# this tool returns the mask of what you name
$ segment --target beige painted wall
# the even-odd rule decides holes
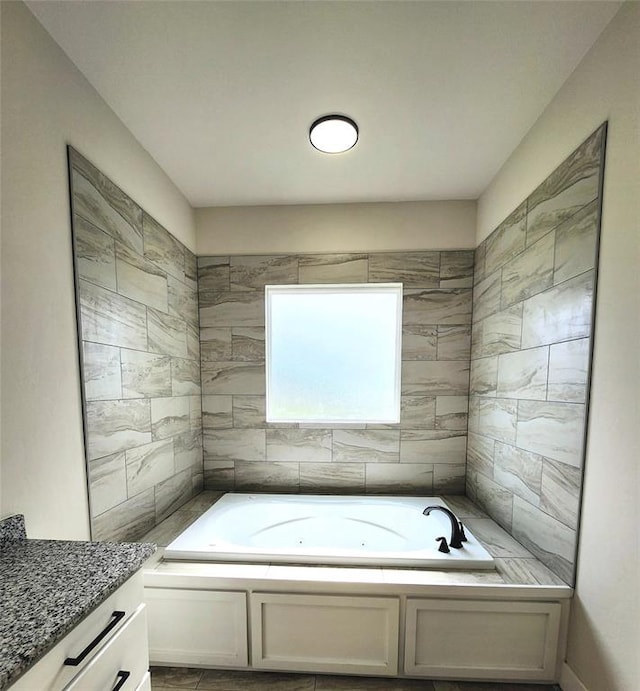
[[[58,47],[21,2],[2,2],[2,323],[2,515],[24,512],[30,537],[78,539],[89,537],[81,417],[66,157],[66,143],[73,145],[190,248],[195,249],[194,215],[187,201]]]
[[[219,255],[336,252],[368,252],[430,249],[437,250],[474,248],[476,213],[476,201],[433,201],[423,202],[375,203],[290,206],[234,207],[201,208],[196,210],[197,255]]]
[[[639,564],[638,507],[640,500],[638,424],[640,371],[640,278],[640,137],[640,2],[626,3],[478,201],[478,243],[585,138],[603,121],[609,119],[603,209],[599,283],[598,287],[592,388],[576,593],[571,617],[567,663],[589,691],[637,691],[640,687],[638,664],[640,609],[638,605]]]

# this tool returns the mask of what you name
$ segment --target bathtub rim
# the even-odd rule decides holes
[[[273,503],[283,502],[294,503],[312,502],[325,503],[329,500],[337,504],[351,503],[359,501],[394,502],[422,507],[434,503],[453,510],[442,496],[365,495],[309,494],[292,494],[245,492],[226,492],[163,549],[163,558],[168,562],[198,562],[290,565],[381,568],[439,570],[449,571],[474,570],[486,571],[495,570],[495,559],[468,528],[469,546],[479,556],[471,557],[454,549],[448,554],[434,554],[435,549],[428,549],[421,552],[388,552],[386,557],[379,553],[354,555],[345,553],[321,554],[321,550],[299,550],[293,554],[291,549],[260,550],[236,547],[231,551],[176,548],[174,543],[186,540],[183,536],[196,531],[198,525],[216,513],[221,513],[239,503],[255,499]]]

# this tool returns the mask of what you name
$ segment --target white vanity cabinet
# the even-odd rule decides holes
[[[83,691],[102,689],[124,691],[144,691],[150,689],[146,612],[143,597],[142,575],[138,573],[128,580],[74,628],[40,660],[10,687],[10,691]]]
[[[564,586],[455,585],[423,583],[431,577],[429,571],[379,572],[372,570],[350,571],[343,569],[160,562],[144,572],[152,664],[254,669],[287,672],[363,675],[381,677],[553,682],[559,678],[568,623],[571,589]]]

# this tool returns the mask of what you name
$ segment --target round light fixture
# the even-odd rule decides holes
[[[358,140],[358,128],[355,122],[351,119],[341,115],[334,114],[321,117],[314,121],[309,130],[309,138],[312,145],[321,152],[328,153],[342,153],[352,148]]]

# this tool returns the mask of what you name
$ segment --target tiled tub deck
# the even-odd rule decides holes
[[[149,608],[151,663],[161,665],[322,673],[338,673],[383,676],[553,682],[557,681],[563,657],[570,600],[574,591],[464,496],[445,496],[448,503],[495,559],[495,571],[437,570],[227,563],[173,562],[162,560],[162,548],[213,504],[222,493],[204,491],[143,537],[159,546],[157,556],[148,563],[144,573],[146,602]],[[294,654],[273,652],[282,641],[271,642],[267,629],[270,625],[276,633],[289,629],[289,619],[279,619],[279,607],[298,609],[303,634],[289,634],[292,641],[303,637],[307,627],[306,614],[322,608],[328,602],[333,609],[329,618],[340,617],[340,606],[366,602],[375,609],[382,603],[392,603],[381,622],[392,621],[396,631],[380,643],[386,654],[390,645],[395,661],[377,669],[367,661],[330,668],[321,660],[299,662]],[[427,660],[415,646],[431,650],[435,641],[428,641],[432,621],[439,630],[456,619],[447,619],[448,607],[462,611],[465,632],[473,629],[474,616],[478,627],[463,649],[476,659],[473,665],[445,666]],[[540,637],[540,646],[530,655],[532,663],[527,670],[512,662],[507,652],[485,668],[482,647],[492,640],[492,626],[510,644],[509,626],[515,623],[514,636],[528,642],[529,630]],[[189,627],[198,618],[222,640],[230,636],[244,642],[244,651],[220,650],[211,654]],[[169,629],[181,642],[181,651],[162,638]],[[227,634],[218,630],[221,620],[235,622]],[[319,634],[309,637],[310,649],[315,649]],[[499,650],[502,644],[494,642],[491,649]],[[183,623],[183,605],[189,613]],[[348,612],[344,621],[352,622]]]

